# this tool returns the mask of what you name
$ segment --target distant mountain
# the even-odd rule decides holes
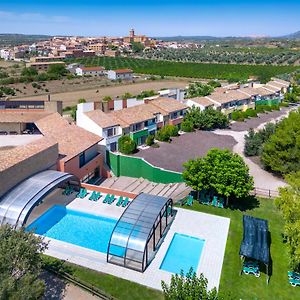
[[[300,31],[298,31],[294,33],[288,35],[282,36],[279,38],[294,39],[300,39]]]
[[[0,33],[0,45],[9,46],[9,45],[12,46],[23,44],[28,44],[33,43],[39,41],[46,40],[52,37],[48,35],[36,35],[18,34],[14,34]]]

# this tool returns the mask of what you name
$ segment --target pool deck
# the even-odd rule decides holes
[[[159,269],[161,264],[167,251],[175,232],[200,238],[205,240],[205,242],[197,271],[197,274],[203,273],[208,280],[208,288],[219,287],[223,261],[230,222],[230,219],[180,208],[176,208],[177,212],[176,216],[155,257],[144,273],[142,273],[111,264],[106,262],[106,254],[53,239],[45,238],[49,243],[49,247],[46,251],[46,254],[61,259],[98,271],[133,281],[152,288],[161,290],[161,279],[169,284],[172,273]],[[99,202],[93,202],[86,199],[76,199],[66,206],[68,207],[88,213],[97,214],[113,218],[119,218],[123,212],[125,208],[118,207],[114,204],[110,205]]]

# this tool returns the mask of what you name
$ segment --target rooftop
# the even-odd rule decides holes
[[[33,123],[51,114],[50,112],[22,112],[18,111],[14,112],[10,111],[11,112],[5,111],[0,111],[0,123]]]
[[[161,97],[155,99],[150,102],[149,103],[149,104],[157,107],[169,113],[185,109],[189,108],[188,107],[180,102],[179,101],[168,98],[165,98]]]
[[[118,69],[114,70],[111,70],[117,73],[132,73],[134,72],[130,69]]]
[[[43,135],[47,137],[51,138],[56,141],[59,145],[59,154],[64,155],[63,161],[67,161],[94,145],[104,138],[98,136],[83,129],[75,125],[70,125],[67,120],[62,117],[57,113],[54,113],[44,118],[39,120],[35,123],[38,128]]]
[[[98,67],[83,67],[79,68],[82,69],[84,71],[102,71],[106,69],[100,66]]]
[[[196,98],[187,99],[190,100],[196,103],[205,107],[213,106],[215,104],[207,98],[205,97],[194,97]]]

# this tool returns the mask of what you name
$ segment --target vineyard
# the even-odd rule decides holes
[[[141,58],[152,59],[159,59],[171,61],[186,62],[225,63],[249,64],[278,65],[299,65],[300,55],[300,51],[285,49],[251,48],[228,48],[216,47],[212,48],[208,47],[196,49],[148,49],[141,54]]]
[[[96,57],[92,58],[68,59],[65,63],[71,63],[75,62],[80,63],[86,66],[102,66],[108,69],[131,68],[135,73],[165,76],[187,77],[196,78],[221,79],[235,81],[245,80],[252,76],[256,77],[263,82],[267,81],[272,77],[280,74],[289,73],[296,70],[297,66],[284,66],[262,65],[221,64],[189,63],[155,60],[118,57],[114,58],[110,57]]]

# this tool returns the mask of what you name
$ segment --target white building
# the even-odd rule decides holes
[[[197,97],[193,98],[187,99],[186,104],[187,106],[192,107],[199,107],[201,111],[202,111],[208,108],[208,107],[212,107],[215,108],[215,103],[210,100],[206,97]]]
[[[119,69],[117,70],[109,70],[107,74],[108,78],[108,79],[115,80],[119,80],[117,79],[124,80],[132,80],[133,76],[133,71],[130,69]]]
[[[105,69],[102,67],[77,67],[75,73],[76,71],[76,75],[81,76],[87,76],[85,75],[94,76],[103,76],[104,74]]]

